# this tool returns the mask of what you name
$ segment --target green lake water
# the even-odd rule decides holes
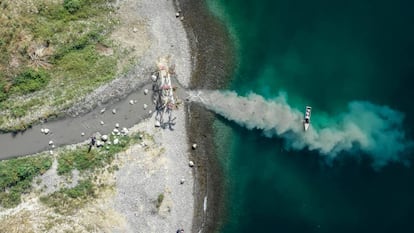
[[[313,1],[293,0],[208,0],[210,9],[224,21],[233,37],[237,50],[237,70],[228,89],[233,90],[242,95],[255,92],[269,99],[278,96],[280,91],[287,93],[289,105],[302,110],[307,105],[313,106],[312,117],[313,122],[321,121],[323,115],[334,116],[347,109],[348,102],[356,100],[368,101],[380,105],[386,105],[405,114],[404,127],[408,136],[414,139],[414,93],[413,89],[414,69],[414,2],[402,0],[387,1],[359,0],[340,1],[318,0]],[[282,139],[264,137],[260,130],[248,130],[219,117],[215,124],[217,145],[225,173],[226,187],[226,213],[221,233],[259,232],[414,232],[414,167],[396,163],[389,164],[379,170],[374,170],[368,160],[359,158],[358,153],[344,153],[330,165],[316,152],[285,150]]]

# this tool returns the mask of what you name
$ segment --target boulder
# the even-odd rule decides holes
[[[159,121],[157,120],[156,119],[155,126],[156,127],[160,127],[161,125]]]
[[[145,109],[147,109],[148,105],[146,104],[144,104],[143,107]]]
[[[180,184],[184,184],[185,183],[185,179],[184,178],[180,180]]]
[[[108,135],[102,135],[101,138],[102,141],[106,142],[108,139]]]
[[[151,77],[152,81],[154,81],[154,83],[157,79],[157,76],[153,74]]]
[[[197,147],[197,144],[194,143],[192,146],[192,148],[194,151]]]
[[[104,142],[100,140],[97,140],[96,143],[97,148],[98,147],[102,147],[104,144]]]
[[[118,122],[117,124],[116,122],[115,127],[118,128],[120,127]]]
[[[54,143],[51,139],[49,142],[49,145],[53,145]]]
[[[116,114],[116,109],[112,109],[112,113],[115,114]]]
[[[149,91],[147,90],[149,89],[144,89],[144,94],[147,95]]]
[[[47,134],[51,131],[49,129],[45,128],[44,130],[44,134]]]
[[[103,114],[106,110],[106,108],[104,108],[100,110],[100,113]]]
[[[130,99],[129,104],[133,105],[134,104],[134,100],[131,100]]]
[[[117,134],[118,132],[119,134],[119,130],[116,128],[114,128],[113,131],[113,133]]]
[[[194,162],[193,161],[189,161],[189,167],[193,167],[194,166]]]
[[[115,145],[119,144],[119,140],[120,139],[116,138],[113,140],[113,144]]]
[[[125,135],[128,134],[129,130],[127,128],[123,128],[121,131],[121,133]]]
[[[86,134],[83,132],[82,131],[81,136],[84,136]]]
[[[104,122],[102,121],[99,122],[101,123],[99,124],[104,125]]]

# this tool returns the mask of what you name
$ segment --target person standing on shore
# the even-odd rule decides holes
[[[92,148],[96,143],[96,138],[97,137],[93,136],[92,135],[91,140],[89,144],[88,153],[90,152]]]

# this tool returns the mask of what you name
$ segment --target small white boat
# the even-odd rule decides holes
[[[304,126],[304,130],[307,131],[310,125],[311,111],[312,108],[310,106],[306,106],[306,108],[304,120],[303,122]]]

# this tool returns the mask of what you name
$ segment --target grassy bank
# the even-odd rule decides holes
[[[38,155],[40,156],[32,157],[18,158],[0,162],[0,206],[3,207],[8,208],[17,206],[21,201],[21,195],[30,191],[32,186],[32,182],[34,178],[44,173],[51,167],[52,163],[52,159],[44,155]]]
[[[66,175],[71,174],[72,170],[76,169],[81,172],[93,171],[97,169],[105,167],[107,165],[112,163],[116,154],[124,150],[128,147],[134,143],[138,142],[140,140],[138,136],[134,134],[133,136],[128,136],[116,137],[118,140],[118,144],[106,144],[104,147],[94,148],[88,153],[88,146],[79,147],[74,150],[66,150],[61,152],[58,158],[58,166],[57,171],[59,175]],[[114,136],[110,136],[108,141],[112,141],[116,138]]]
[[[124,151],[132,145],[141,141],[140,136],[143,133],[138,133],[128,136],[111,136],[108,140],[112,142],[117,139],[118,143],[105,144],[103,147],[94,147],[88,154],[88,145],[82,145],[69,149],[61,149],[56,156],[58,163],[57,174],[61,176],[71,176],[73,169],[78,170],[83,180],[78,183],[74,188],[63,188],[49,195],[42,196],[40,200],[49,207],[54,209],[61,214],[69,214],[86,203],[94,198],[98,188],[104,188],[99,183],[98,187],[95,182],[96,176],[104,171],[112,173],[118,169],[117,165],[111,165],[113,162],[117,153]],[[11,208],[16,206],[21,203],[21,196],[31,191],[34,178],[38,177],[51,168],[53,158],[49,155],[43,154],[1,161],[0,162],[0,207]]]
[[[122,69],[117,63],[125,63],[123,59],[131,59],[128,55],[128,50],[123,49],[114,42],[108,39],[111,32],[118,23],[110,0],[1,0],[0,5],[0,56],[0,131],[13,131],[24,130],[36,121],[55,116],[91,91],[114,78]]]

